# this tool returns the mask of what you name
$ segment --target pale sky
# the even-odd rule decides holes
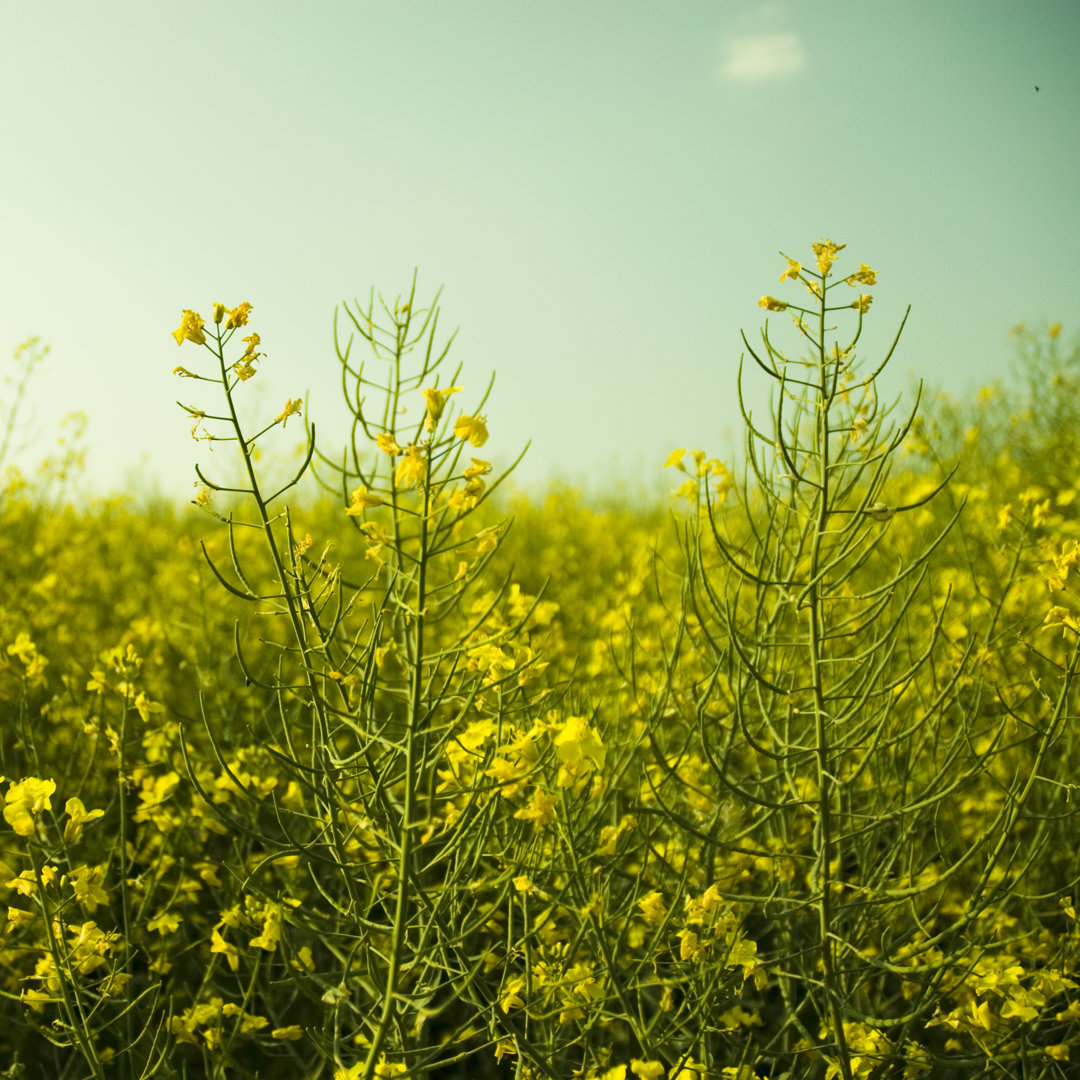
[[[190,498],[196,448],[175,398],[194,396],[172,367],[199,362],[194,346],[173,343],[181,310],[249,300],[267,357],[258,377],[269,410],[304,392],[328,450],[343,441],[331,331],[334,304],[378,290],[393,298],[418,270],[421,298],[444,285],[442,325],[461,328],[451,357],[463,363],[466,391],[479,393],[495,369],[486,456],[507,460],[532,438],[521,481],[558,476],[595,487],[623,477],[663,483],[662,461],[676,445],[729,454],[739,432],[734,390],[741,329],[756,334],[762,293],[782,294],[780,249],[811,263],[810,243],[824,237],[848,244],[849,270],[864,261],[880,272],[866,331],[870,346],[890,340],[908,302],[914,308],[894,365],[898,389],[914,374],[961,395],[1008,372],[1011,326],[1062,321],[1067,339],[1077,332],[1080,177],[1080,5],[1073,0],[680,2],[676,0],[321,3],[20,3],[0,1],[0,110],[4,156],[0,218],[0,356],[37,333],[53,351],[32,395],[43,452],[60,415],[81,408],[89,415],[89,489],[150,488]]]

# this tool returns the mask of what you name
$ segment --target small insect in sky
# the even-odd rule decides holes
[[[1037,85],[1036,84],[1034,88],[1036,92],[1039,92],[1040,91],[1040,87]]]

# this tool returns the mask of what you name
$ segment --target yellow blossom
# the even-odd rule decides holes
[[[211,934],[211,954],[217,954],[224,955],[231,970],[235,972],[238,968],[239,962],[239,952],[236,947],[225,940],[218,927],[213,927]]]
[[[442,416],[448,396],[461,391],[461,387],[452,387],[445,389],[440,389],[433,386],[422,390],[428,416],[428,429],[432,429]]]
[[[227,308],[225,304],[216,301],[213,305],[213,321],[216,325],[220,325],[225,315]]]
[[[104,887],[105,867],[80,866],[70,872],[67,877],[76,899],[85,907],[88,912],[93,913],[99,905],[108,904],[110,899],[109,894]]]
[[[139,715],[143,722],[148,723],[152,714],[159,714],[165,711],[164,706],[149,699],[144,692],[139,692],[132,701],[132,705]]]
[[[244,325],[248,322],[248,316],[253,307],[250,303],[244,302],[230,311],[225,325],[227,330],[237,328]]]
[[[492,526],[483,530],[476,534],[477,546],[477,556],[481,557],[494,551],[498,547],[501,529],[501,526]]]
[[[560,787],[568,787],[579,777],[588,775],[593,768],[602,769],[606,758],[606,751],[598,734],[583,717],[571,716],[565,722],[553,741],[561,764],[557,782]]]
[[[645,1061],[637,1059],[632,1059],[630,1066],[631,1072],[642,1080],[658,1080],[665,1075],[666,1070],[662,1062],[658,1061]]]
[[[493,1052],[497,1063],[501,1063],[502,1058],[506,1056],[517,1056],[517,1049],[515,1043],[510,1039],[501,1039],[495,1046]]]
[[[31,777],[17,783],[11,783],[5,796],[4,818],[17,834],[24,837],[30,837],[34,831],[33,815],[45,810],[50,810],[52,806],[50,797],[56,788],[55,782]]]
[[[465,495],[475,503],[484,493],[486,489],[486,482],[481,478],[491,472],[492,468],[490,463],[479,459],[471,458],[473,464],[464,470],[465,488]]]
[[[726,966],[731,967],[742,966],[744,980],[753,977],[756,985],[760,988],[765,985],[767,978],[765,970],[757,960],[757,942],[746,938],[739,938],[731,947],[726,962]]]
[[[526,781],[522,778],[526,775],[524,767],[521,763],[509,761],[506,757],[500,756],[494,759],[490,768],[486,770],[484,775],[492,778],[500,788],[500,794],[505,798],[510,799],[524,787]]]
[[[830,240],[824,239],[812,245],[817,262],[819,272],[823,277],[828,275],[839,253],[847,245],[841,244],[836,244]]]
[[[500,1005],[504,1013],[508,1013],[515,1008],[522,1008],[525,1003],[521,993],[525,987],[526,981],[524,976],[515,976],[507,981],[500,994]]]
[[[393,457],[400,455],[403,451],[393,435],[385,432],[379,434],[376,439],[378,449]]]
[[[869,294],[862,294],[856,301],[852,302],[851,307],[857,310],[863,315],[867,312],[872,302],[873,297]]]
[[[3,883],[5,887],[14,891],[25,897],[32,897],[35,893],[37,889],[37,882],[33,870],[28,869],[21,872],[19,876]]]
[[[406,1075],[408,1071],[407,1066],[402,1063],[392,1063],[387,1061],[385,1054],[381,1054],[379,1063],[375,1066],[375,1076],[387,1078],[398,1076]]]
[[[846,278],[845,282],[849,285],[861,284],[872,285],[876,284],[876,272],[865,264],[860,264],[859,270]]]
[[[787,258],[788,265],[786,270],[782,273],[779,279],[781,283],[789,279],[794,280],[798,278],[802,270],[801,264],[794,260]]]
[[[303,1038],[303,1029],[297,1025],[289,1025],[291,1026],[273,1029],[271,1033],[271,1038],[278,1040],[286,1040],[295,1041]]]
[[[696,959],[701,955],[702,951],[698,934],[688,928],[684,928],[678,932],[676,936],[680,939],[680,959],[685,961]]]
[[[65,842],[74,843],[81,840],[85,824],[89,822],[104,816],[104,811],[100,809],[87,812],[81,798],[73,797],[66,800],[65,809],[69,819],[65,824],[64,835]]]
[[[275,904],[269,904],[263,914],[264,920],[262,932],[248,941],[249,946],[261,948],[269,952],[274,952],[281,937],[282,929],[282,913],[280,907]]]
[[[1067,630],[1071,630],[1075,633],[1080,632],[1080,626],[1075,615],[1062,606],[1054,605],[1050,609],[1044,620],[1043,629],[1050,629],[1062,627],[1064,637]]]
[[[971,1014],[968,1018],[969,1022],[988,1031],[992,1029],[992,1018],[987,1000],[980,1003],[972,1001],[971,1006]]]
[[[763,295],[758,302],[758,306],[766,309],[770,311],[782,311],[789,307],[787,303],[768,295]]]
[[[427,470],[427,461],[423,449],[414,443],[406,449],[395,471],[395,481],[398,486],[406,488],[422,486],[426,476]]]
[[[682,468],[682,460],[686,452],[686,448],[679,448],[672,451],[664,462],[663,468],[672,467]]]
[[[285,426],[289,417],[293,415],[300,415],[302,407],[302,401],[299,399],[294,399],[288,398],[281,413],[279,413],[275,419],[275,423],[280,423]]]
[[[698,492],[698,485],[697,481],[693,479],[688,479],[682,484],[675,493],[675,498],[684,498],[693,503],[697,502]]]
[[[456,437],[469,441],[472,445],[478,448],[484,445],[489,437],[485,417],[480,415],[472,416],[462,414],[457,419],[454,426],[454,433]]]
[[[549,794],[538,787],[534,791],[531,803],[526,807],[519,810],[514,814],[514,818],[533,822],[534,829],[539,829],[544,825],[554,820],[554,808],[558,800],[557,796]]]
[[[654,891],[645,896],[638,904],[646,921],[653,923],[662,923],[667,913],[664,906],[662,894],[658,891]]]
[[[37,652],[35,644],[26,632],[22,632],[17,635],[15,642],[7,647],[7,653],[17,657],[25,666],[29,667],[37,657]]]
[[[1080,544],[1076,539],[1065,541],[1062,546],[1061,555],[1053,555],[1053,569],[1047,574],[1047,585],[1053,591],[1059,591],[1063,590],[1070,571],[1075,568],[1080,561]]]
[[[163,936],[174,933],[178,929],[181,922],[181,916],[173,910],[162,910],[146,924],[148,931],[156,931]]]
[[[357,516],[362,514],[365,509],[382,505],[384,500],[379,496],[369,492],[365,486],[360,486],[351,491],[351,502],[344,512],[349,516]]]
[[[105,693],[110,688],[105,675],[101,670],[93,670],[91,673],[91,678],[87,683],[85,689],[88,691],[93,691],[100,695]]]
[[[1052,340],[1056,340],[1060,335],[1062,328],[1062,324],[1059,322],[1053,322],[1048,328],[1048,337]]]
[[[195,312],[189,309],[183,309],[181,325],[172,333],[179,347],[186,340],[200,345],[206,343],[206,337],[203,330],[204,320]]]

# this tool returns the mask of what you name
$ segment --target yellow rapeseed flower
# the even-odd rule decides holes
[[[225,325],[227,330],[237,328],[248,323],[248,316],[253,307],[250,303],[244,302],[237,307],[231,310],[228,315]]]
[[[481,415],[472,416],[466,415],[460,415],[455,423],[454,430],[455,436],[468,441],[474,446],[478,448],[484,445],[489,437],[485,417]]]
[[[833,264],[836,260],[839,252],[845,248],[846,244],[837,244],[826,238],[813,244],[812,248],[817,259],[818,270],[823,277],[828,275]]]
[[[370,493],[366,487],[360,486],[352,491],[350,506],[346,508],[345,513],[349,516],[357,516],[362,514],[365,509],[382,505],[384,500],[380,496]]]
[[[182,920],[180,915],[174,911],[163,909],[146,924],[148,931],[156,931],[163,936],[174,933],[179,927]]]
[[[69,843],[78,842],[82,837],[85,824],[89,822],[104,816],[104,810],[98,809],[87,812],[83,803],[78,797],[73,797],[66,800],[65,809],[69,819],[65,824],[64,839]]]
[[[280,423],[285,426],[289,417],[293,415],[300,415],[302,407],[302,401],[299,399],[294,399],[288,398],[281,413],[279,413],[275,419],[275,423]]]
[[[650,893],[637,903],[644,917],[649,923],[661,923],[666,915],[662,893],[655,891]]]
[[[971,1002],[971,1016],[966,1019],[974,1026],[981,1027],[988,1031],[992,1029],[992,1016],[990,1012],[988,1000],[981,1003]]]
[[[376,437],[377,448],[392,457],[398,456],[403,452],[402,448],[397,442],[395,437],[391,434],[383,432]]]
[[[406,1075],[408,1071],[407,1067],[404,1063],[388,1062],[385,1054],[381,1054],[379,1063],[375,1066],[375,1076],[385,1078]]]
[[[770,311],[782,311],[789,307],[787,303],[777,299],[768,295],[763,295],[758,302],[759,307],[763,307]]]
[[[395,471],[395,481],[401,488],[417,487],[423,484],[427,470],[427,460],[422,448],[415,444],[411,444],[405,451]]]
[[[422,393],[425,400],[429,429],[433,428],[442,415],[448,396],[461,390],[461,387],[452,387],[445,389],[431,387],[423,390]]]
[[[186,340],[198,344],[204,344],[207,339],[203,330],[204,321],[197,313],[189,309],[183,309],[181,325],[172,333],[179,347]]]
[[[514,817],[521,820],[531,821],[537,830],[555,819],[554,808],[558,801],[558,797],[547,793],[538,787],[534,791],[530,805],[515,812]]]
[[[583,717],[571,716],[565,722],[553,741],[561,764],[557,782],[560,787],[568,787],[581,776],[587,776],[594,768],[602,770],[606,757],[606,751],[598,734]]]
[[[25,666],[29,667],[37,657],[36,646],[30,637],[26,632],[20,632],[17,636],[15,642],[7,647],[7,653],[17,657]]]
[[[867,264],[860,264],[859,270],[846,278],[845,282],[849,285],[861,284],[872,285],[876,284],[876,271],[872,270]]]
[[[213,927],[211,934],[211,953],[224,955],[231,970],[235,972],[238,968],[239,960],[239,951],[237,947],[226,941],[221,932],[219,927]]]
[[[289,1025],[291,1026],[273,1029],[271,1033],[271,1038],[278,1040],[286,1040],[295,1041],[303,1038],[303,1029],[297,1025]]]
[[[786,270],[782,273],[779,279],[781,283],[788,279],[797,280],[802,270],[802,265],[794,260],[787,258],[788,265]]]
[[[1067,609],[1059,605],[1054,605],[1049,610],[1044,620],[1043,629],[1052,629],[1062,627],[1064,637],[1067,631],[1071,630],[1075,633],[1080,632],[1080,626],[1075,615]]]
[[[4,818],[18,835],[28,837],[34,833],[34,824],[33,815],[52,808],[50,796],[55,792],[56,786],[53,780],[43,780],[32,777],[17,783],[11,783],[5,796]]]

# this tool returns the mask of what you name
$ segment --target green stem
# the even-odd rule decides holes
[[[105,1080],[105,1073],[89,1033],[87,1020],[70,965],[63,953],[62,941],[58,943],[46,896],[46,887],[41,874],[41,869],[35,856],[33,847],[28,841],[27,849],[37,884],[37,897],[44,924],[49,950],[59,981],[63,1010],[67,1017],[68,1027],[84,1059],[92,1070],[95,1080]]]
[[[822,541],[827,532],[830,509],[830,437],[829,408],[831,403],[830,378],[826,348],[826,281],[822,275],[817,348],[819,373],[818,414],[815,424],[820,465],[817,521],[813,536],[807,600],[810,617],[809,653],[814,698],[815,756],[818,792],[819,832],[818,870],[816,886],[820,893],[817,903],[819,943],[825,993],[843,1080],[851,1080],[852,1074],[843,1026],[843,1013],[831,935],[833,926],[831,865],[834,844],[832,812],[833,794],[838,782],[830,768],[830,740],[823,673],[825,612],[821,591]]]
[[[428,534],[430,503],[431,451],[429,445],[425,471],[416,576],[411,680],[404,744],[404,801],[401,818],[397,881],[390,954],[380,1017],[364,1065],[363,1074],[366,1079],[374,1076],[376,1061],[384,1043],[389,1028],[406,946],[409,905],[409,884],[412,877],[415,801],[420,782],[416,774],[416,753],[423,702],[424,644]],[[395,512],[395,535],[398,533]]]

